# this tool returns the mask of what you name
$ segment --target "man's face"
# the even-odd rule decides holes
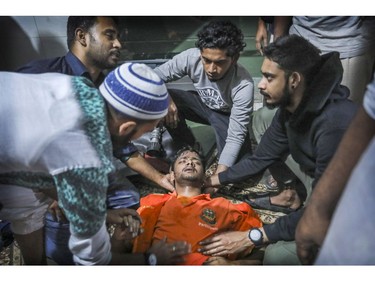
[[[261,68],[262,78],[258,85],[260,92],[263,96],[267,107],[271,107],[272,108],[278,106],[286,108],[290,104],[291,99],[290,96],[290,92],[288,86],[288,81],[286,77],[285,78],[285,73],[282,69],[278,67],[278,64],[266,58],[265,58]]]
[[[96,23],[89,31],[88,38],[88,50],[86,55],[90,62],[96,67],[102,70],[112,68],[116,66],[120,58],[120,54],[121,44],[119,40],[119,33],[116,25],[114,21],[109,17],[98,17]]]
[[[201,51],[201,59],[204,69],[204,70],[210,81],[215,81],[219,80],[223,78],[230,68],[237,61],[232,58],[227,56],[225,50],[206,48]]]
[[[179,182],[185,181],[192,182],[196,182],[203,183],[204,175],[204,171],[202,163],[198,154],[190,151],[186,151],[179,156],[175,162],[174,167],[174,176],[176,181]]]

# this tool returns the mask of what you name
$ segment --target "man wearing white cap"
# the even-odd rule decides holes
[[[67,43],[69,51],[65,56],[33,61],[19,68],[16,72],[29,73],[39,73],[54,72],[85,77],[92,81],[99,88],[105,77],[103,70],[115,68],[120,58],[121,45],[118,28],[118,18],[109,16],[69,16],[67,23]],[[137,207],[139,203],[139,191],[127,178],[119,176],[127,170],[134,171],[147,178],[169,191],[173,191],[173,187],[166,177],[147,162],[138,151],[134,144],[130,143],[124,146],[120,145],[114,151],[115,156],[123,161],[124,165],[118,164],[118,171],[110,175],[110,186],[107,194],[108,200],[122,195],[122,207]],[[69,232],[69,225],[66,221],[62,211],[57,207],[57,202],[53,202],[45,219],[45,254],[42,249],[43,240],[39,242],[39,256],[36,249],[37,242],[34,238],[32,244],[28,239],[24,240],[19,237],[18,244],[29,244],[33,248],[32,257],[24,256],[24,262],[29,263],[40,263],[44,255],[53,263],[67,265],[74,264],[73,258],[68,248]],[[34,197],[33,191],[29,191],[30,197]],[[112,210],[106,218],[111,218]],[[112,221],[107,219],[108,224]]]
[[[2,137],[0,141],[0,198],[3,208],[0,212],[0,218],[11,222],[13,232],[22,235],[29,235],[43,227],[43,218],[50,201],[48,194],[58,201],[70,223],[71,236],[69,246],[76,263],[86,265],[115,263],[120,264],[165,264],[181,262],[182,256],[189,251],[189,247],[184,241],[166,245],[164,240],[145,255],[126,254],[120,255],[111,253],[110,239],[105,225],[106,209],[106,193],[108,186],[108,174],[114,171],[112,141],[116,144],[124,144],[153,129],[168,112],[168,95],[165,85],[150,68],[142,64],[123,64],[108,75],[98,91],[92,83],[85,78],[53,73],[41,74],[24,74],[4,72],[0,73],[0,100],[0,130]],[[35,204],[23,205],[22,193],[27,188],[41,189],[35,198]],[[136,219],[129,219],[130,223],[135,226],[139,225]],[[129,209],[129,215],[137,216],[136,212]]]

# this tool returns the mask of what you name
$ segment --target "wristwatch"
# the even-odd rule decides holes
[[[258,228],[253,228],[249,231],[248,236],[248,237],[256,247],[263,245],[263,235],[262,231]]]
[[[148,265],[157,265],[157,258],[155,254],[151,253],[145,253],[145,258]]]

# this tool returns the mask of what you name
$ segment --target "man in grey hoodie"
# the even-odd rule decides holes
[[[195,48],[188,49],[175,56],[170,60],[154,69],[164,82],[171,82],[187,75],[192,81],[196,91],[169,90],[171,101],[165,121],[167,128],[178,148],[188,145],[194,146],[195,142],[194,136],[186,124],[186,119],[199,123],[211,125],[215,132],[216,142],[219,158],[217,172],[223,171],[238,161],[240,157],[251,151],[251,144],[248,129],[251,114],[253,110],[253,102],[254,86],[252,77],[246,69],[237,62],[241,52],[246,45],[243,40],[243,34],[233,23],[225,21],[212,21],[205,25],[199,33]]]

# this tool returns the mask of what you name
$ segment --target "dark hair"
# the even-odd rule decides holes
[[[70,16],[68,17],[67,26],[67,45],[69,50],[70,50],[74,42],[75,36],[75,29],[80,28],[86,32],[88,32],[89,29],[94,26],[98,17],[99,16]],[[118,18],[116,17],[110,16],[110,19],[111,17],[117,26],[118,23]]]
[[[206,48],[211,48],[225,50],[228,57],[233,57],[237,55],[243,50],[246,45],[242,31],[238,28],[232,23],[228,21],[212,21],[207,24],[199,31],[198,35],[198,39],[195,44],[201,51]]]
[[[192,152],[196,153],[199,157],[202,163],[203,170],[204,168],[205,170],[205,163],[204,158],[200,152],[191,146],[188,145],[183,147],[179,150],[176,153],[170,165],[170,170],[173,171],[174,171],[174,166],[177,160],[183,153],[189,151],[187,152]]]
[[[282,69],[288,74],[295,71],[301,73],[306,79],[307,83],[312,80],[311,77],[315,75],[316,69],[320,66],[321,58],[320,54],[321,52],[320,50],[304,38],[297,35],[289,35],[287,36],[279,37],[272,43],[264,48],[263,52],[265,57],[272,61],[277,63],[280,67]]]

